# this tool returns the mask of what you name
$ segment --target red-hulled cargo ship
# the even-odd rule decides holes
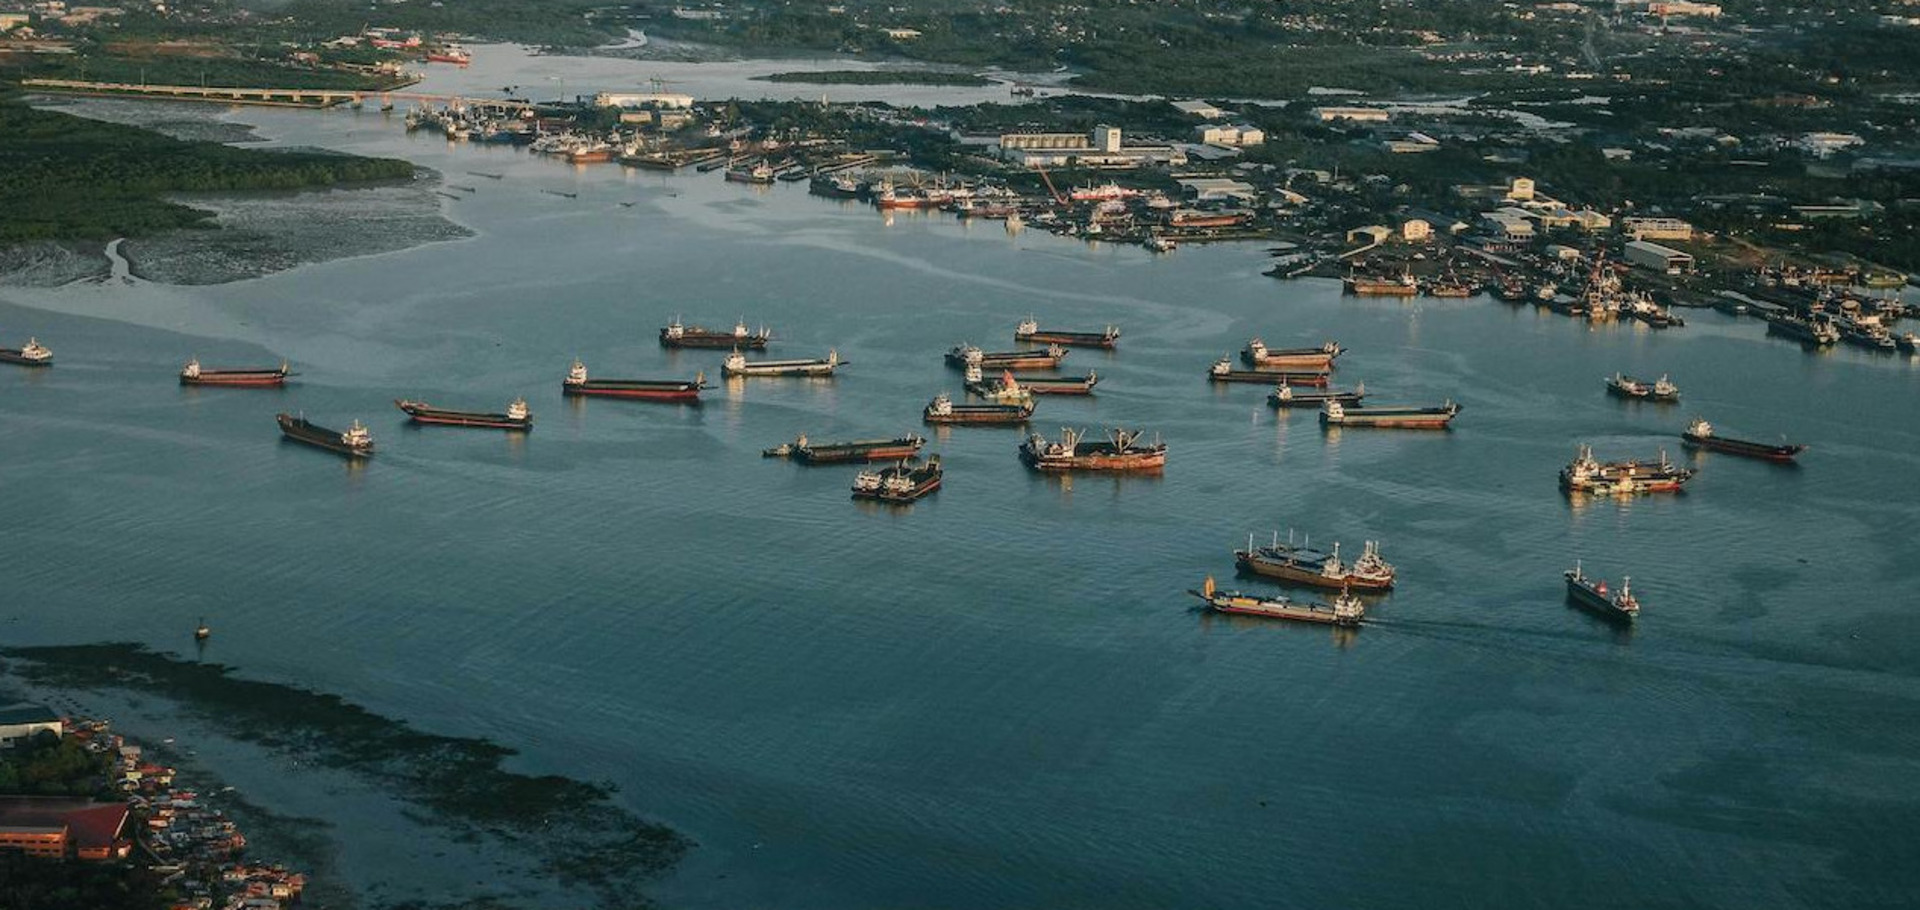
[[[1024,369],[1057,369],[1069,352],[1058,344],[1050,344],[1046,350],[986,352],[969,344],[957,345],[946,353],[945,358],[949,366],[964,369],[969,366],[977,366],[983,370]]]
[[[1241,359],[1247,365],[1253,368],[1288,371],[1327,371],[1332,369],[1334,362],[1345,350],[1336,342],[1328,341],[1318,348],[1270,349],[1260,338],[1253,338],[1241,353]]]
[[[702,373],[691,381],[668,380],[590,379],[585,365],[576,359],[563,384],[563,394],[570,396],[592,396],[625,398],[656,401],[697,402],[701,390],[707,387]]]
[[[1035,470],[1049,471],[1157,472],[1165,468],[1167,445],[1157,440],[1150,444],[1139,443],[1142,432],[1119,429],[1110,430],[1107,439],[1088,442],[1083,439],[1079,431],[1063,428],[1061,440],[1054,442],[1034,433],[1019,448],[1020,459]]]
[[[1035,319],[1029,318],[1016,327],[1015,340],[1021,342],[1042,343],[1110,349],[1116,347],[1120,332],[1116,327],[1109,325],[1101,332],[1089,332],[1042,330]]]
[[[532,430],[532,420],[530,412],[524,399],[516,399],[501,413],[455,411],[435,407],[423,401],[397,399],[394,403],[416,423],[425,424],[527,431]]]
[[[263,369],[231,369],[211,370],[203,369],[200,363],[196,359],[188,361],[180,372],[179,379],[181,385],[196,386],[261,387],[281,387],[291,374],[288,364],[284,362],[277,368]]]
[[[1327,372],[1295,372],[1260,369],[1235,369],[1229,357],[1223,356],[1210,367],[1208,377],[1211,382],[1232,383],[1257,383],[1272,386],[1284,385],[1314,387],[1328,387],[1331,381],[1331,374]]]

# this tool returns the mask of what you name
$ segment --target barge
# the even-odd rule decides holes
[[[31,367],[47,367],[53,364],[52,352],[33,337],[21,348],[0,348],[0,362]]]
[[[1019,448],[1020,459],[1031,468],[1043,471],[1159,472],[1165,467],[1167,445],[1157,439],[1151,444],[1140,444],[1141,431],[1112,429],[1105,440],[1085,441],[1080,431],[1063,428],[1060,441],[1050,441],[1037,434],[1031,435]]]
[[[1287,371],[1329,371],[1333,368],[1334,362],[1345,350],[1336,342],[1328,341],[1318,348],[1272,349],[1267,347],[1261,339],[1253,338],[1241,353],[1242,362],[1253,368]]]
[[[1682,434],[1683,443],[1688,446],[1781,463],[1790,463],[1808,447],[1802,444],[1781,443],[1775,444],[1755,442],[1720,436],[1708,421],[1696,417]]]
[[[1042,330],[1035,319],[1031,317],[1017,325],[1014,335],[1016,342],[1041,343],[1108,349],[1115,349],[1120,332],[1116,327],[1109,325],[1099,332],[1088,332],[1049,330]]]
[[[712,330],[697,326],[685,326],[677,316],[670,324],[660,329],[659,340],[662,347],[671,348],[699,348],[764,350],[771,336],[764,327],[755,332],[749,330],[744,321],[738,321],[731,331]]]
[[[1268,396],[1269,406],[1278,409],[1305,407],[1319,408],[1330,402],[1336,402],[1346,406],[1360,405],[1366,395],[1364,383],[1357,384],[1353,390],[1301,388],[1282,382]]]
[[[1328,372],[1295,372],[1260,369],[1236,369],[1229,357],[1224,356],[1211,365],[1208,372],[1208,381],[1220,383],[1256,383],[1272,386],[1287,385],[1313,387],[1328,387],[1332,381]]]
[[[374,446],[370,431],[356,419],[346,432],[335,431],[313,424],[303,417],[280,412],[275,417],[285,438],[327,450],[354,459],[368,458],[373,454]]]
[[[1310,549],[1310,540],[1296,547],[1291,537],[1283,544],[1277,540],[1277,531],[1270,546],[1256,548],[1250,534],[1247,549],[1234,551],[1237,568],[1256,575],[1319,588],[1378,592],[1390,590],[1395,585],[1396,569],[1380,557],[1376,541],[1366,541],[1360,558],[1349,564],[1342,561],[1338,543],[1330,553]]]
[[[590,379],[585,365],[576,359],[563,383],[563,394],[569,396],[615,397],[655,401],[697,402],[701,390],[706,387],[703,374],[698,374],[693,381],[621,379]]]
[[[1604,580],[1590,579],[1584,575],[1579,563],[1564,573],[1568,598],[1577,605],[1612,620],[1629,623],[1637,618],[1640,608],[1630,589],[1630,579],[1624,579],[1618,592],[1611,591]]]
[[[179,383],[184,386],[269,387],[281,387],[291,374],[288,364],[284,362],[277,368],[259,369],[231,369],[209,370],[203,368],[197,359],[190,359],[179,372]]]
[[[1006,425],[1027,423],[1034,411],[1034,404],[1030,401],[1018,404],[971,404],[955,405],[947,394],[943,393],[932,400],[923,411],[923,420],[930,424],[975,425]]]
[[[736,350],[729,354],[723,363],[723,376],[728,377],[782,377],[786,376],[831,377],[838,368],[846,363],[838,358],[837,350],[831,349],[825,359],[799,359],[748,361],[740,351]]]
[[[788,458],[807,465],[898,460],[916,455],[926,441],[922,436],[910,434],[890,439],[858,440],[814,445],[806,434],[801,434],[795,441],[764,450],[763,457]]]
[[[1663,492],[1678,492],[1696,474],[1693,470],[1671,464],[1663,450],[1656,462],[1625,461],[1621,462],[1601,462],[1594,458],[1590,446],[1581,445],[1573,462],[1561,470],[1559,477],[1562,489],[1570,494],[1614,494],[1618,495]]]
[[[856,477],[852,486],[852,498],[898,504],[909,503],[924,497],[939,489],[943,478],[943,471],[939,457],[935,454],[922,464],[914,465],[912,459],[904,459],[899,464],[876,471],[862,471]]]
[[[1221,592],[1216,589],[1214,579],[1208,575],[1199,591],[1189,590],[1190,594],[1198,598],[1211,610],[1222,613],[1256,616],[1351,627],[1360,625],[1364,621],[1365,605],[1349,592],[1343,591],[1330,605],[1313,602],[1294,601],[1284,596],[1266,597],[1234,592]]]
[[[949,350],[945,356],[947,365],[963,369],[971,365],[978,366],[983,370],[1022,369],[1057,369],[1069,351],[1057,344],[1051,344],[1044,350],[997,352],[985,352],[974,346],[962,343]]]
[[[503,412],[468,412],[437,408],[423,401],[396,398],[395,405],[415,423],[421,424],[528,431],[532,430],[533,422],[525,399],[516,398]]]
[[[1461,405],[1450,400],[1439,406],[1372,406],[1350,407],[1339,401],[1334,400],[1323,403],[1319,419],[1324,427],[1365,427],[1427,429],[1447,429],[1461,409]]]

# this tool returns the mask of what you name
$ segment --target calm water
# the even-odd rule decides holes
[[[179,650],[202,613],[219,629],[207,655],[255,676],[318,687],[441,731],[487,735],[524,750],[528,767],[620,783],[622,798],[703,844],[660,896],[684,908],[1910,906],[1914,898],[1920,694],[1914,527],[1920,520],[1920,363],[1844,350],[1815,356],[1716,313],[1674,332],[1587,325],[1491,301],[1357,302],[1330,285],[1264,279],[1259,246],[1187,247],[1167,257],[932,217],[883,218],[785,185],[756,191],[707,175],[651,176],[408,137],[375,113],[247,112],[276,140],[411,157],[478,191],[446,206],[477,237],[207,289],[114,285],[0,293],[0,336],[39,335],[61,358],[52,371],[0,370],[0,479],[15,517],[0,527],[8,571],[7,639],[28,644],[129,638]],[[1173,450],[1164,478],[1053,480],[1022,469],[1011,430],[959,429],[932,440],[949,467],[946,489],[909,509],[864,509],[846,499],[852,471],[761,460],[759,450],[805,432],[822,439],[914,431],[927,398],[959,386],[938,355],[961,339],[1003,349],[1026,314],[1063,327],[1122,326],[1122,350],[1068,357],[1105,377],[1094,400],[1044,400],[1035,427],[1132,425],[1163,434]],[[1359,633],[1197,615],[1182,593],[1208,573],[1230,577],[1233,545],[1289,527],[1350,545],[1378,537],[1404,580]],[[1322,431],[1308,412],[1275,418],[1257,387],[1210,388],[1204,367],[1255,333],[1276,344],[1346,343],[1339,376],[1387,401],[1465,403],[1455,432]],[[851,363],[834,382],[759,381],[716,389],[700,408],[561,399],[558,382],[575,355],[603,377],[717,375],[718,355],[660,351],[654,331],[675,313],[703,323],[767,322],[784,357],[838,352]],[[1553,477],[1581,440],[1607,455],[1682,454],[1675,435],[1695,412],[1731,431],[1812,441],[1800,470],[1709,455],[1685,496],[1572,506]],[[539,423],[532,436],[408,428],[389,400],[400,395],[483,409],[525,394]],[[1647,612],[1630,634],[1568,608],[1558,574],[1577,558],[1607,578],[1631,573]],[[383,448],[364,469],[277,439],[279,408],[334,426],[365,419]],[[172,375],[190,354],[211,365],[292,362],[303,375],[284,393],[179,389]],[[1680,407],[1623,404],[1602,394],[1601,376],[1672,373],[1687,395]]]

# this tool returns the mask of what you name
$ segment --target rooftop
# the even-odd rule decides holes
[[[60,716],[44,706],[27,703],[18,703],[10,705],[0,706],[0,725],[6,725],[40,723],[56,723],[60,721]]]

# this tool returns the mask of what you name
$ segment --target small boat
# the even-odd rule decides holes
[[[1581,445],[1574,461],[1560,471],[1560,485],[1568,494],[1606,494],[1623,495],[1662,492],[1677,492],[1696,474],[1693,470],[1671,464],[1663,450],[1656,462],[1627,461],[1603,463],[1594,458],[1590,446]]]
[[[1247,549],[1234,551],[1237,568],[1251,573],[1288,582],[1330,589],[1373,591],[1387,591],[1395,585],[1396,569],[1380,557],[1376,541],[1365,541],[1362,556],[1349,565],[1341,560],[1339,543],[1330,553],[1310,549],[1310,539],[1300,547],[1293,544],[1292,537],[1284,544],[1278,541],[1276,532],[1270,546],[1256,548],[1250,534]]]
[[[1349,407],[1337,400],[1323,402],[1320,418],[1321,425],[1331,427],[1372,427],[1426,429],[1446,429],[1461,410],[1461,405],[1450,400],[1439,406],[1369,406]]]
[[[202,616],[194,632],[194,637],[196,641],[204,641],[210,638],[211,632],[210,628]]]
[[[1176,250],[1179,246],[1178,242],[1164,235],[1157,233],[1152,233],[1143,241],[1143,245],[1152,252],[1164,253]]]
[[[563,383],[563,394],[569,396],[592,396],[628,398],[661,401],[693,402],[698,400],[699,392],[706,387],[703,374],[698,374],[693,381],[667,380],[603,379],[589,379],[587,367],[576,359]]]
[[[932,493],[940,487],[944,475],[939,457],[935,454],[922,464],[915,465],[912,458],[902,459],[899,464],[876,471],[861,471],[856,477],[852,486],[852,498],[900,504],[909,503]]]
[[[731,331],[710,330],[697,326],[685,326],[676,316],[673,321],[661,329],[659,337],[661,346],[669,348],[727,348],[761,350],[766,347],[771,334],[763,327],[756,332],[749,331],[744,321],[738,321]]]
[[[1670,402],[1679,400],[1680,395],[1679,389],[1664,374],[1656,381],[1649,383],[1631,376],[1616,373],[1611,377],[1607,377],[1604,381],[1609,392],[1615,395],[1631,399],[1662,401]]]
[[[1253,368],[1289,371],[1327,371],[1332,369],[1334,360],[1345,351],[1337,342],[1328,341],[1316,348],[1269,349],[1260,338],[1253,338],[1241,353],[1242,362]]]
[[[291,374],[288,364],[284,362],[277,368],[265,369],[232,369],[204,370],[197,359],[190,359],[179,373],[180,385],[197,386],[265,387],[280,387]]]
[[[1109,325],[1101,332],[1088,332],[1049,330],[1042,330],[1035,319],[1030,317],[1017,325],[1014,337],[1017,342],[1041,343],[1109,349],[1116,347],[1120,332],[1116,327]]]
[[[998,369],[1057,369],[1069,351],[1054,342],[1043,351],[985,352],[974,346],[967,344],[956,345],[945,354],[947,365],[963,369],[974,364],[983,370]]]
[[[532,430],[533,422],[525,399],[515,399],[502,413],[466,412],[436,408],[423,401],[396,399],[394,404],[416,423],[481,428],[490,428],[527,431]]]
[[[1313,602],[1294,601],[1284,596],[1265,597],[1235,592],[1218,592],[1213,577],[1207,576],[1200,590],[1188,591],[1216,612],[1293,620],[1350,627],[1360,625],[1364,620],[1365,604],[1349,592],[1344,591],[1329,605]]]
[[[732,351],[723,363],[723,375],[728,377],[745,376],[773,377],[780,376],[797,376],[830,377],[838,367],[847,363],[838,359],[837,350],[831,349],[825,359],[799,359],[748,361],[739,350]]]
[[[764,450],[763,457],[778,457],[789,458],[807,465],[895,460],[915,456],[926,442],[924,438],[914,434],[888,439],[859,440],[824,444],[813,444],[807,435],[801,434],[795,441]]]
[[[1907,332],[1895,337],[1896,346],[1899,350],[1911,353],[1920,352],[1920,337],[1912,332]]]
[[[1366,396],[1364,383],[1357,384],[1353,390],[1299,388],[1282,382],[1268,396],[1269,405],[1276,409],[1300,407],[1321,407],[1330,402],[1338,402],[1344,406],[1359,405]]]
[[[1223,356],[1209,367],[1208,377],[1210,381],[1222,383],[1257,383],[1272,386],[1286,385],[1314,387],[1328,387],[1332,379],[1328,372],[1300,372],[1259,369],[1235,369],[1229,357]]]
[[[1782,463],[1792,462],[1808,446],[1788,443],[1770,444],[1735,439],[1717,435],[1714,427],[1704,419],[1694,418],[1682,435],[1683,442],[1689,446]]]
[[[31,338],[22,348],[0,348],[0,362],[32,367],[42,367],[51,366],[53,362],[52,353],[49,349],[37,342],[36,338]]]
[[[1630,590],[1630,579],[1624,579],[1619,592],[1612,592],[1604,580],[1590,579],[1583,574],[1580,564],[1576,561],[1576,566],[1564,573],[1569,599],[1582,607],[1611,619],[1631,623],[1638,615],[1640,607]]]
[[[1035,409],[1031,401],[1019,404],[1007,404],[955,405],[947,393],[941,393],[928,404],[923,413],[924,421],[931,424],[988,425],[1022,424],[1028,421]]]
[[[748,167],[729,167],[724,174],[725,180],[758,185],[770,185],[775,182],[775,170],[763,161]]]
[[[281,413],[276,415],[276,419],[284,436],[289,439],[328,450],[352,458],[365,458],[373,455],[374,445],[370,431],[356,419],[346,432],[335,431],[314,425],[303,417]]]
[[[1085,441],[1080,431],[1063,428],[1060,441],[1049,441],[1038,434],[1031,435],[1019,448],[1020,459],[1030,467],[1042,471],[1072,471],[1157,472],[1165,468],[1167,445],[1157,439],[1152,444],[1140,444],[1142,431],[1112,429],[1105,440]]]

